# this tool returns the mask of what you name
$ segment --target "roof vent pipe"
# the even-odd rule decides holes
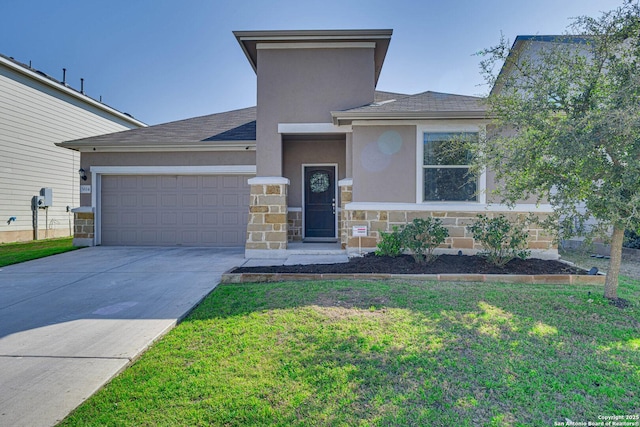
[[[66,85],[66,68],[61,69],[63,70],[63,75],[62,84],[65,85]]]
[[[80,91],[83,95],[84,93],[84,78],[79,79],[81,80],[81,89]]]

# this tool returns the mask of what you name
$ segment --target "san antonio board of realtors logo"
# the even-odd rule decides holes
[[[310,188],[313,193],[320,193],[325,191],[330,187],[329,177],[326,172],[315,172],[312,176],[310,180]]]

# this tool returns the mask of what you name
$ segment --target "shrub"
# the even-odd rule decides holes
[[[436,257],[433,252],[435,248],[442,244],[449,235],[448,230],[442,226],[440,219],[428,218],[426,220],[417,218],[410,223],[406,225],[402,231],[402,240],[406,248],[412,251],[412,255],[417,263],[432,262]]]
[[[528,233],[525,229],[526,224],[521,222],[510,222],[503,214],[490,218],[485,215],[477,215],[477,220],[472,224],[467,226],[467,230],[473,234],[474,239],[480,243],[484,250],[481,254],[487,257],[488,261],[498,266],[503,266],[511,260],[515,258],[525,259],[530,255],[530,251],[525,249],[527,245]]]
[[[629,248],[636,249],[640,249],[640,235],[635,232],[632,230],[625,230],[625,238],[623,246]]]
[[[385,256],[396,257],[402,254],[405,248],[404,245],[402,232],[397,225],[392,227],[392,232],[388,232],[380,231],[381,239],[374,254],[378,256]]]

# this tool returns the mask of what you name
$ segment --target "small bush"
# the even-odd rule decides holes
[[[525,259],[530,255],[530,251],[526,249],[528,237],[528,233],[525,229],[526,224],[519,222],[512,223],[501,213],[498,217],[490,218],[485,215],[477,215],[477,220],[466,228],[473,234],[474,239],[480,243],[485,251],[480,254],[486,256],[487,260],[497,266],[503,266],[511,260],[515,258]]]
[[[625,230],[625,237],[623,245],[625,247],[635,249],[640,249],[640,235],[635,232],[632,230]]]
[[[396,257],[402,254],[405,248],[404,245],[402,232],[397,225],[392,227],[393,232],[388,232],[380,231],[381,239],[374,254],[378,256],[385,256]]]
[[[433,252],[435,248],[442,244],[449,235],[448,231],[442,224],[440,219],[428,218],[426,220],[417,218],[410,223],[406,225],[402,231],[402,236],[405,248],[411,250],[414,258],[417,263],[432,262],[436,257]]]

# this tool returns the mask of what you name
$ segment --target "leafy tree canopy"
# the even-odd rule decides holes
[[[551,203],[556,211],[549,221],[560,221],[560,231],[567,236],[573,234],[590,218],[595,218],[602,229],[612,230],[612,265],[608,275],[615,275],[615,284],[608,276],[605,296],[617,299],[617,263],[625,229],[640,230],[640,10],[637,3],[627,0],[620,8],[602,14],[599,18],[577,17],[565,35],[554,37],[532,37],[511,46],[503,36],[498,45],[482,51],[481,71],[492,89],[487,101],[496,126],[476,152],[478,164],[495,171],[499,182],[498,193],[507,204],[531,197],[543,203]]]

